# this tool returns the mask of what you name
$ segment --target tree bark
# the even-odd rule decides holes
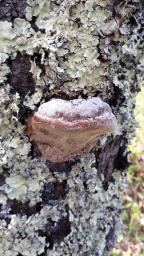
[[[1,191],[0,198],[0,256],[25,256],[30,255],[51,256],[76,255],[89,256],[106,256],[113,249],[122,226],[120,215],[122,207],[122,191],[128,165],[128,153],[127,146],[134,133],[135,125],[134,115],[135,97],[139,91],[142,78],[143,64],[143,17],[144,7],[142,1],[136,0],[129,1],[115,0],[49,0],[16,0],[12,1],[2,0],[0,4],[0,93],[1,97],[0,108],[0,129],[1,133],[0,150],[0,187]],[[53,98],[68,100],[76,99],[80,97],[86,99],[90,97],[99,97],[109,104],[117,119],[119,132],[115,135],[101,137],[94,149],[63,163],[53,163],[44,159],[41,155],[36,146],[30,139],[27,133],[27,124],[29,119],[42,103],[46,102]]]

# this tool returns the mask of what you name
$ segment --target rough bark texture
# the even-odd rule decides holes
[[[0,1],[0,93],[1,97],[0,108],[0,132],[1,136],[0,147],[0,244],[0,256],[34,256],[38,255],[43,256],[77,255],[86,256],[106,256],[114,246],[121,227],[120,215],[121,209],[121,193],[126,171],[128,165],[127,156],[127,145],[133,134],[135,126],[133,111],[135,103],[134,99],[140,88],[143,66],[143,13],[144,7],[142,1],[138,0],[127,1],[117,0],[86,0],[82,1],[72,0],[49,0],[30,0],[24,1],[19,0],[15,1]],[[91,96],[99,96],[111,106],[112,111],[116,115],[119,127],[119,133],[115,136],[103,136],[91,152],[75,158],[68,162],[56,164],[44,160],[36,147],[27,136],[27,120],[37,109],[40,104],[53,98],[74,99],[79,97],[87,98]]]

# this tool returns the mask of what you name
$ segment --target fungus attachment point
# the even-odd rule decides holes
[[[86,100],[84,99],[78,99],[67,101],[60,99],[53,99],[50,101],[41,105],[36,113],[31,117],[29,124],[29,135],[33,141],[37,144],[38,148],[45,159],[49,160],[52,162],[63,162],[69,160],[73,157],[87,150],[90,150],[95,145],[98,138],[102,135],[115,132],[117,126],[116,119],[111,110],[110,106],[99,98],[95,97]]]

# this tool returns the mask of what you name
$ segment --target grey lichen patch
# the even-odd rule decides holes
[[[30,145],[27,138],[22,136],[23,130],[24,132],[24,128],[19,122],[17,116],[18,112],[19,98],[18,94],[12,96],[10,93],[10,87],[8,86],[4,88],[1,87],[0,91],[1,91],[2,100],[0,105],[1,111],[0,123],[1,137],[2,135],[1,142],[1,163],[3,164],[7,164],[7,162],[12,161],[16,158],[18,160],[20,156],[24,159],[25,159],[29,151],[30,147]],[[9,107],[6,110],[5,107]]]
[[[14,175],[14,176],[6,178],[6,186],[5,191],[8,196],[8,198],[13,199],[15,198],[19,200],[20,199],[21,199],[22,194],[24,197],[27,191],[26,181],[25,180],[22,176],[18,175]]]
[[[35,23],[39,30],[36,34],[31,27],[30,22],[24,20],[20,18],[16,18],[12,27],[11,23],[6,21],[2,22],[1,23],[2,32],[0,37],[1,47],[4,52],[10,52],[13,54],[17,51],[25,50],[27,53],[32,55],[35,51],[42,54],[44,48],[49,52],[48,63],[49,68],[54,74],[58,73],[60,76],[63,72],[70,80],[76,80],[76,83],[67,83],[72,89],[73,85],[76,89],[83,88],[86,86],[101,87],[101,80],[106,76],[109,71],[109,68],[106,62],[102,64],[99,60],[98,43],[99,45],[99,35],[108,35],[117,32],[118,26],[112,16],[111,12],[92,2],[91,1],[81,2],[74,1],[69,4],[65,1],[61,4],[54,3],[53,1],[46,2],[45,0],[41,2],[37,1],[28,1],[28,6],[26,10],[26,16],[29,21],[31,21],[33,15],[37,18]],[[46,82],[53,83],[57,83],[55,76],[50,78],[48,73],[47,75]],[[45,30],[44,34],[41,30]],[[102,87],[104,88],[104,83]],[[46,61],[45,64],[47,66]]]
[[[120,57],[121,53],[116,45],[116,42],[126,49],[124,37],[120,36],[122,30],[121,26],[125,26],[128,31],[123,34],[128,35],[130,27],[128,23],[129,19],[128,15],[126,15],[125,8],[130,16],[128,5],[121,6],[123,11],[118,10],[120,9],[119,4],[114,7],[116,15],[115,20],[111,12],[109,1],[99,3],[99,0],[95,3],[89,1],[83,2],[71,1],[68,5],[66,0],[60,4],[59,2],[47,1],[43,0],[42,2],[36,1],[27,1],[28,5],[26,9],[26,16],[29,21],[20,18],[16,18],[12,27],[11,23],[6,21],[0,23],[2,28],[0,40],[3,53],[11,52],[12,55],[16,55],[16,51],[25,51],[31,55],[36,52],[42,55],[42,59],[41,60],[45,68],[44,78],[37,82],[37,84],[44,84],[44,82],[53,86],[58,86],[58,77],[62,77],[61,82],[66,87],[78,89],[88,87],[92,87],[101,91],[105,90],[107,92],[117,68],[114,64]],[[31,26],[31,21],[33,16],[36,17],[35,23],[38,28],[37,32],[34,31]],[[40,73],[35,67],[34,76],[39,77]],[[107,80],[110,74],[111,79]],[[101,57],[106,61],[101,61]],[[67,80],[63,78],[67,76]],[[129,47],[126,48],[130,51]],[[114,41],[112,38],[114,35]]]
[[[81,158],[81,162],[79,166],[73,168],[68,179],[69,192],[67,197],[67,201],[69,206],[69,217],[71,224],[71,232],[68,237],[65,238],[63,243],[54,246],[54,251],[47,250],[48,255],[60,255],[63,253],[66,255],[74,254],[72,255],[96,255],[104,255],[105,248],[104,247],[106,236],[104,235],[108,235],[110,230],[113,225],[113,220],[116,224],[118,233],[121,225],[117,216],[117,212],[121,209],[120,198],[119,199],[120,193],[117,191],[120,191],[121,183],[122,182],[120,173],[116,175],[115,180],[117,184],[116,187],[113,183],[106,192],[103,187],[103,175],[99,176],[95,167],[91,167],[95,160],[88,154]],[[119,197],[115,197],[116,190],[119,194]],[[115,236],[114,240],[117,238]]]
[[[16,51],[19,50],[26,50],[26,49],[28,46],[29,38],[33,30],[29,27],[31,27],[29,22],[28,22],[23,19],[18,18],[14,20],[14,24],[12,26],[12,23],[7,21],[0,21],[1,30],[0,41],[0,51],[6,53],[10,53],[14,56],[16,55]]]
[[[24,103],[23,101],[24,106],[28,107],[32,110],[34,110],[36,106],[40,101],[42,97],[42,90],[40,88],[36,88],[35,93],[32,93],[34,94],[30,97],[27,95],[25,98]]]
[[[0,83],[2,83],[7,79],[6,76],[10,71],[8,66],[6,64],[2,64],[1,66],[0,64]]]

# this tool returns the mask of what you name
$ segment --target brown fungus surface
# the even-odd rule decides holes
[[[92,149],[96,143],[97,139],[102,135],[111,133],[115,132],[117,126],[116,119],[111,110],[110,106],[99,98],[93,97],[94,98],[82,99],[78,99],[67,101],[60,99],[54,99],[41,105],[36,113],[32,117],[30,121],[29,130],[29,134],[32,140],[37,144],[38,148],[45,159],[49,160],[53,162],[63,162],[69,160],[73,157],[87,150]]]

